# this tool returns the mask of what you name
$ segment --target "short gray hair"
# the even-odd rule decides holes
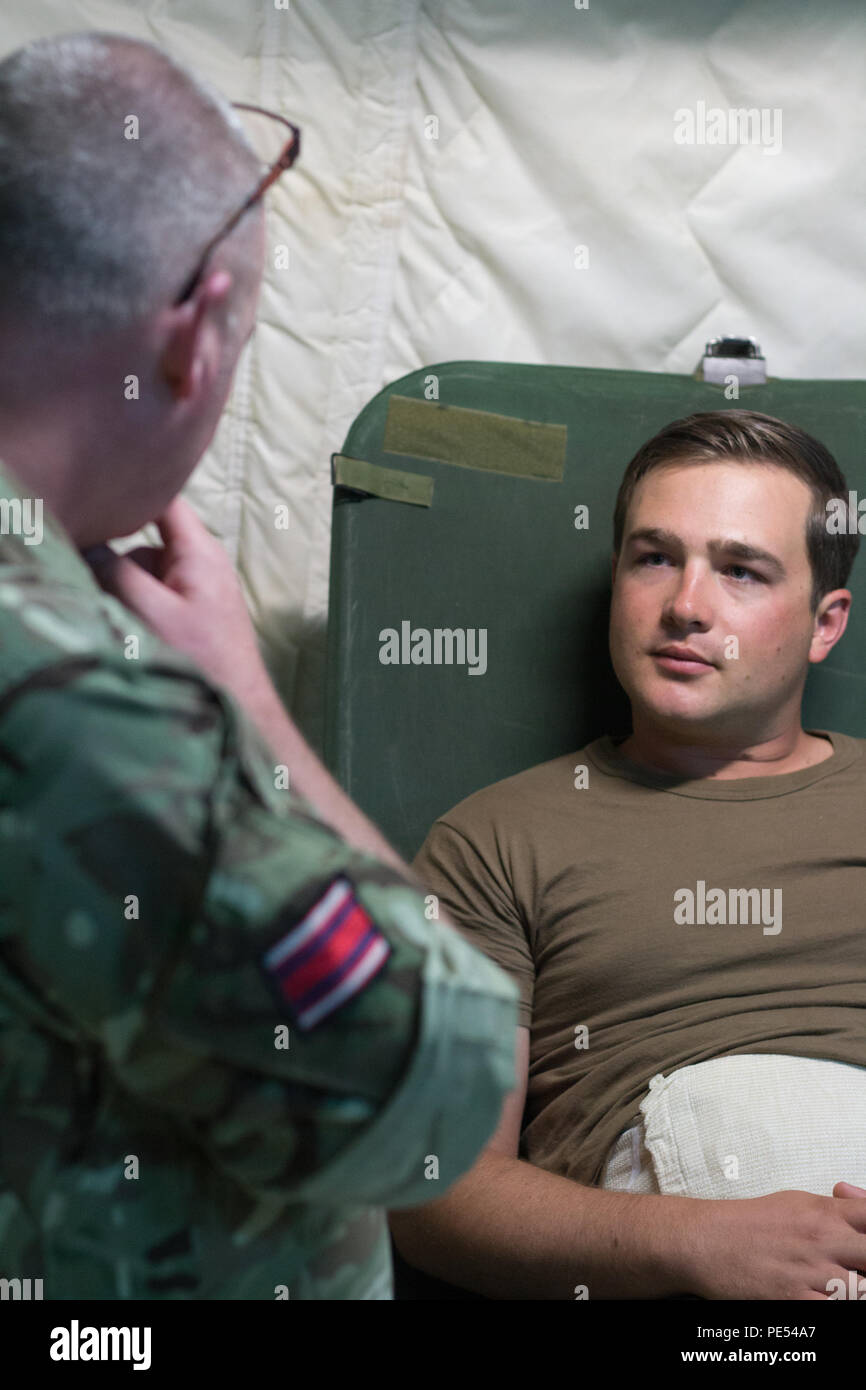
[[[141,319],[177,296],[207,243],[254,185],[260,164],[231,106],[216,92],[153,45],[119,35],[95,32],[65,35],[31,43],[0,62],[0,319],[40,323],[87,341]],[[130,116],[138,121],[138,138],[128,138]]]

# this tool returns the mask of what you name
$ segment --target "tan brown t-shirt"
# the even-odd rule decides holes
[[[625,737],[603,736],[579,751],[529,769],[474,793],[436,821],[412,865],[465,936],[513,976],[521,991],[519,1022],[531,1028],[530,1066],[520,1157],[585,1184],[598,1182],[608,1150],[622,1131],[640,1120],[639,1104],[653,1075],[735,1052],[788,1054],[866,1066],[866,740],[835,732],[808,730],[832,741],[833,756],[795,773],[729,780],[683,778],[644,769],[617,751]]]

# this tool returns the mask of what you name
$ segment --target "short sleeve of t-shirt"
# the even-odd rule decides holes
[[[519,1025],[531,1026],[535,967],[526,925],[510,879],[504,850],[492,822],[478,806],[470,816],[466,802],[435,822],[411,866],[427,889],[435,894],[453,922],[467,940],[500,966],[519,987]],[[464,830],[452,823],[463,811]]]

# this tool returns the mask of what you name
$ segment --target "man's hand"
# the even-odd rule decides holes
[[[688,1291],[710,1300],[827,1300],[829,1280],[841,1279],[847,1291],[850,1271],[866,1272],[866,1190],[840,1181],[832,1198],[796,1190],[778,1192],[759,1198],[696,1202],[694,1220],[689,1222],[686,1234]]]
[[[185,653],[217,684],[229,690],[242,703],[264,683],[270,685],[238,579],[223,545],[210,534],[186,499],[177,496],[156,521],[165,547],[140,547],[120,557],[107,546],[93,547],[82,553],[103,589],[114,595],[169,644]]]

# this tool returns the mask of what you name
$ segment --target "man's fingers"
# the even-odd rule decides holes
[[[149,573],[161,579],[166,553],[165,548],[153,546],[142,546],[126,552],[123,558],[132,560]]]
[[[175,595],[156,577],[129,555],[120,556],[106,547],[108,554],[94,557],[91,562],[100,585],[135,612],[146,617],[158,606],[177,599]]]
[[[186,499],[178,494],[155,520],[166,548],[170,548],[175,555],[180,556],[202,538],[202,534],[210,534],[192,506]]]
[[[841,1181],[834,1185],[833,1191],[833,1195],[837,1197],[866,1197],[866,1189],[844,1181]]]
[[[141,546],[127,552],[122,556],[107,544],[100,544],[82,550],[81,555],[101,581],[111,579],[115,572],[117,561],[122,558],[131,560],[152,575],[161,577],[166,553],[163,547]]]

